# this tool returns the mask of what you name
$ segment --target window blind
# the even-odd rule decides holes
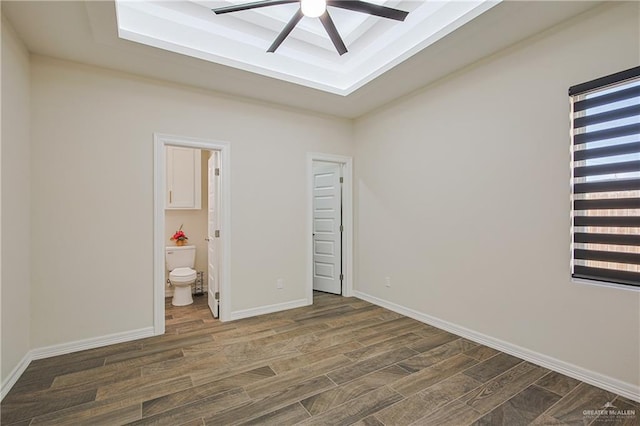
[[[571,164],[572,212],[572,277],[581,278],[640,287],[640,66],[628,70],[571,87],[569,91],[572,109],[572,160]]]

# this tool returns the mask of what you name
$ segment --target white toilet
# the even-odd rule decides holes
[[[193,303],[192,292],[191,285],[196,281],[197,273],[194,269],[196,250],[196,246],[191,245],[185,246],[168,246],[165,250],[166,265],[169,272],[169,281],[174,287],[174,292],[172,301],[172,305],[177,306],[185,306]]]

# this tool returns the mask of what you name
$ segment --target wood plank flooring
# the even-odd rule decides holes
[[[640,424],[640,404],[384,309],[361,300],[317,293],[312,306],[226,323],[212,319],[204,297],[197,297],[194,304],[185,308],[166,305],[166,335],[33,361],[0,405],[1,425],[119,425],[123,424],[192,425],[293,425],[494,425],[601,424]],[[615,420],[585,416],[582,411],[602,409],[608,401],[620,409],[635,410],[637,416]]]

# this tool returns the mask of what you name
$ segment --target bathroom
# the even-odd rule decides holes
[[[192,303],[193,298],[202,297],[206,299],[209,271],[208,247],[209,193],[209,162],[215,160],[213,151],[173,146],[167,146],[165,151],[166,165],[166,175],[165,236],[165,251],[167,263],[165,265],[165,298],[171,298],[170,303],[175,306],[185,306]],[[170,280],[170,273],[167,264],[178,255],[186,259],[186,264],[178,264],[179,268],[191,268],[173,272]],[[191,267],[189,257],[191,248],[195,248],[195,261]],[[184,237],[173,238],[180,235],[179,231],[184,232]]]

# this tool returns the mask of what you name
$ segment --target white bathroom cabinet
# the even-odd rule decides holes
[[[167,146],[166,149],[166,209],[201,209],[201,151],[197,149]]]

